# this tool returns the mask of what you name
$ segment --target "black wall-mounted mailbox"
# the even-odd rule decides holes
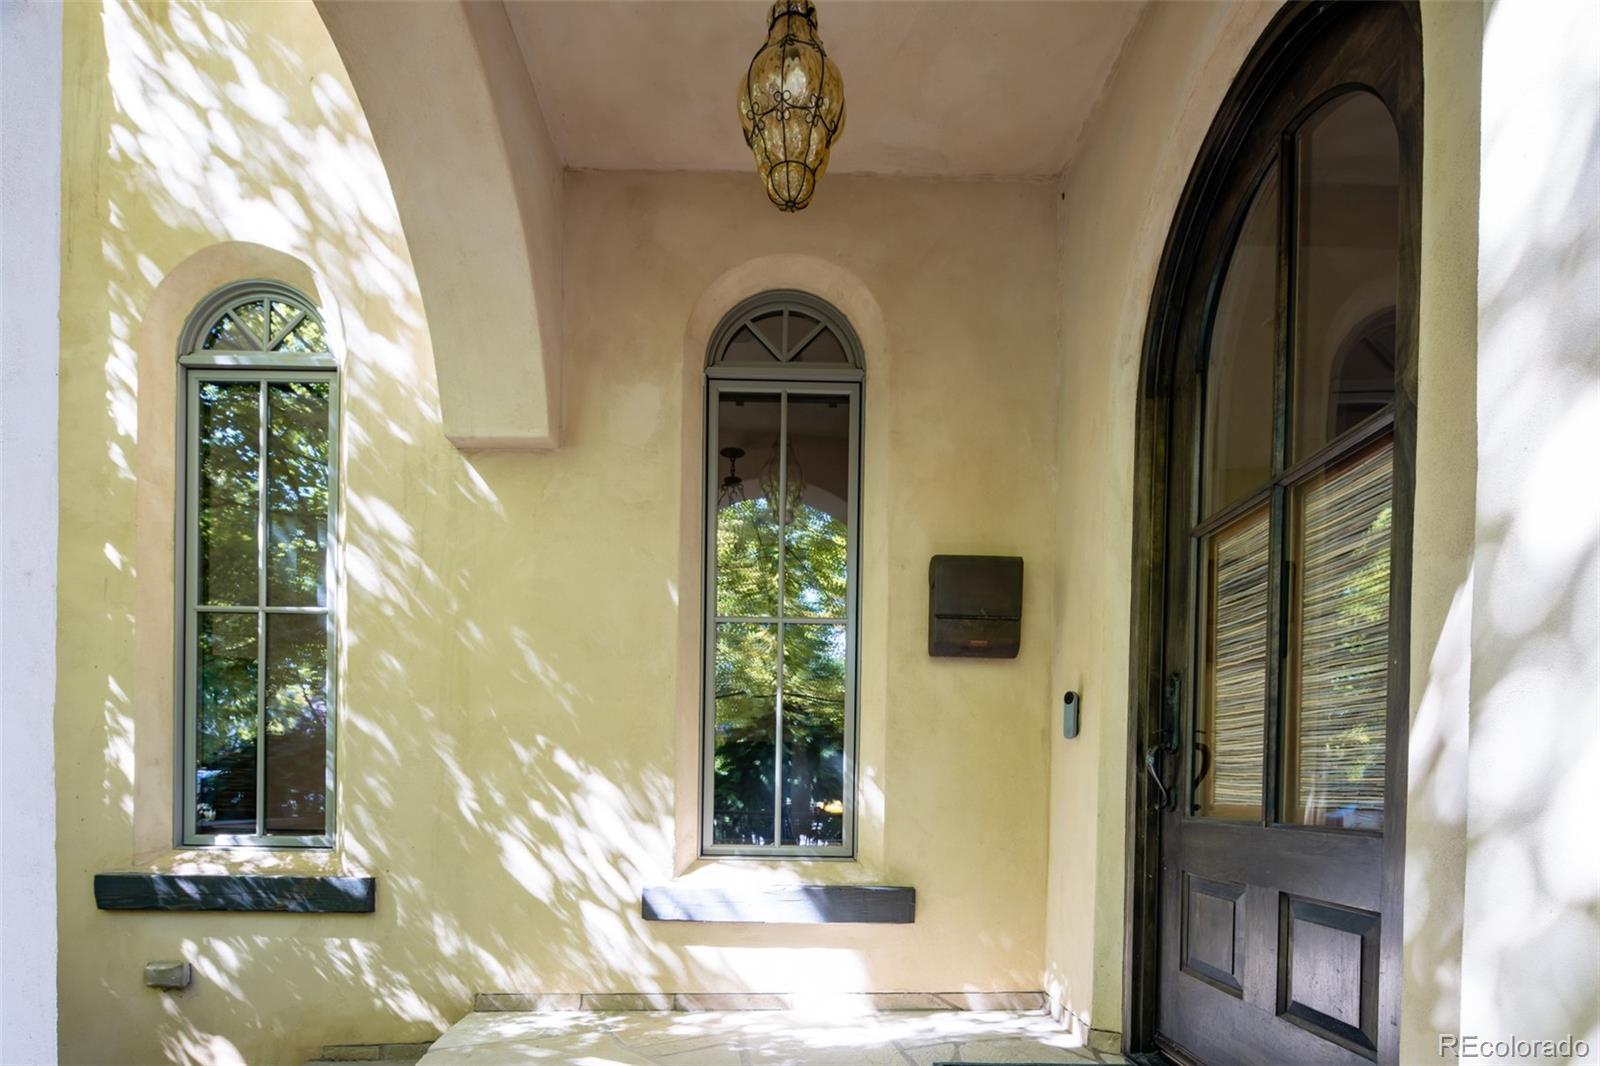
[[[929,656],[958,657],[1015,658],[1020,646],[1023,560],[1019,557],[938,555],[931,558],[929,572]]]

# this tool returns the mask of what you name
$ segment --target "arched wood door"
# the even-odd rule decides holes
[[[1191,181],[1168,254],[1152,352],[1161,362],[1166,448],[1158,501],[1160,541],[1149,562],[1162,592],[1151,618],[1148,668],[1161,679],[1144,731],[1139,798],[1159,811],[1145,822],[1157,836],[1148,886],[1156,901],[1153,1013],[1156,1042],[1171,1055],[1207,1063],[1394,1063],[1398,1045],[1408,602],[1414,421],[1420,130],[1420,41],[1416,8],[1396,3],[1313,6],[1286,11],[1235,87]]]

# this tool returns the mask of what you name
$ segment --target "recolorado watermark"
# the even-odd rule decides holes
[[[1567,1036],[1555,1039],[1535,1039],[1515,1036],[1490,1038],[1461,1033],[1441,1033],[1437,1039],[1440,1056],[1453,1053],[1460,1059],[1487,1059],[1496,1060],[1545,1058],[1564,1060],[1589,1058],[1591,1048],[1588,1041]]]

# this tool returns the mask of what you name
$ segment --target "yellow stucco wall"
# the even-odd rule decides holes
[[[461,453],[444,438],[426,317],[399,216],[361,110],[316,11],[308,4],[151,7],[75,4],[66,9],[58,762],[62,1061],[300,1062],[323,1043],[425,1039],[461,1016],[475,991],[952,991],[1038,988],[1043,964],[1055,410],[1055,189],[1047,184],[831,179],[803,217],[778,215],[750,175],[568,175],[565,183],[564,447],[544,454]],[[698,341],[722,296],[807,281],[852,313],[868,344],[864,498],[861,861],[803,866],[692,862],[682,811],[692,811],[700,421]],[[211,287],[238,276],[276,276],[316,294],[342,343],[344,465],[339,847],[334,853],[175,852],[171,846],[175,343],[184,315]],[[639,889],[681,875],[706,883],[879,879],[918,888],[918,921],[909,927],[654,926],[638,919]],[[360,871],[379,877],[374,916],[106,913],[93,908],[92,874],[125,869]],[[1020,553],[1028,562],[1023,653],[1013,662],[934,662],[925,653],[926,563],[932,552]],[[171,996],[140,987],[142,964],[170,957],[194,963],[195,987]]]
[[[1460,979],[1465,867],[1470,611],[1478,437],[1475,396],[1477,384],[1477,252],[1479,105],[1484,4],[1432,2],[1423,5],[1424,78],[1422,239],[1418,362],[1419,394],[1411,621],[1412,699],[1407,790],[1403,970],[1400,1061],[1417,1063],[1440,1056],[1437,1034],[1460,1031]]]
[[[1083,693],[1082,732],[1075,740],[1052,740],[1046,984],[1063,1011],[1095,1028],[1121,1031],[1125,860],[1134,446],[1140,368],[1150,295],[1163,246],[1194,158],[1231,80],[1278,5],[1197,3],[1151,5],[1125,49],[1074,163],[1062,179],[1059,206],[1061,359],[1058,515],[1061,560],[1057,573],[1053,690]]]
[[[772,212],[750,175],[567,174],[563,183],[562,448],[543,454],[461,453],[444,437],[429,321],[387,176],[341,62],[310,3],[198,7],[71,4],[65,12],[60,603],[57,729],[62,1060],[299,1062],[322,1043],[424,1039],[459,1017],[476,991],[963,991],[1046,987],[1076,1019],[1109,1030],[1121,1025],[1132,465],[1139,359],[1150,288],[1179,193],[1216,107],[1275,4],[1154,4],[1144,15],[1060,185],[832,177],[801,217]],[[340,847],[330,854],[173,851],[173,469],[177,331],[192,305],[223,281],[276,276],[316,295],[342,343],[345,441]],[[867,343],[858,862],[797,864],[695,861],[701,349],[723,308],[766,287],[809,287],[846,310]],[[1425,130],[1417,520],[1413,581],[1413,708],[1403,1043],[1407,1060],[1459,1020],[1470,573],[1473,539],[1477,100],[1482,5],[1424,4]],[[379,876],[379,913],[363,917],[105,914],[92,907],[92,874],[126,869],[365,871]],[[764,884],[791,879],[912,883],[920,893],[915,926],[804,928],[650,925],[637,918],[639,888],[679,877],[698,884]],[[926,557],[966,551],[1023,554],[1028,568],[1023,654],[1014,663],[940,662],[925,656]],[[142,989],[139,967],[161,957],[190,959],[197,984],[178,996]],[[1068,742],[1056,732],[1060,692],[1084,694],[1083,734]]]

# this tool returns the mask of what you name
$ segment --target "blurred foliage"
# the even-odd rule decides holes
[[[777,732],[778,626],[774,623],[719,623],[714,662],[715,707],[713,840],[716,844],[773,844]],[[846,625],[790,622],[783,627],[783,690],[783,844],[837,844],[843,840]],[[775,511],[764,497],[735,501],[719,509],[717,527],[718,614],[769,616],[778,581]],[[844,618],[847,600],[847,532],[845,523],[825,510],[801,502],[783,533],[784,583],[787,615]]]

